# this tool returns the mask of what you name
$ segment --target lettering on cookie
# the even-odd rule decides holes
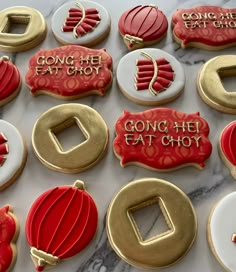
[[[0,168],[3,165],[6,160],[7,157],[6,156],[8,153],[8,149],[7,140],[6,136],[2,133],[0,133]]]
[[[116,124],[116,131],[117,135],[114,141],[114,152],[121,160],[121,165],[123,166],[129,163],[139,163],[154,169],[169,169],[174,168],[191,163],[198,167],[202,168],[204,166],[203,162],[210,156],[212,148],[211,144],[208,139],[209,129],[207,122],[199,116],[199,113],[189,114],[182,113],[171,109],[161,108],[153,109],[138,113],[130,113],[125,111],[124,115],[119,118]]]

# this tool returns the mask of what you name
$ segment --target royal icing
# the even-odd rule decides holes
[[[158,41],[163,38],[167,31],[168,27],[168,22],[166,16],[156,6],[152,5],[146,5],[144,6],[140,5],[130,9],[123,13],[119,20],[119,30],[123,38],[125,43],[130,50],[133,50],[142,47],[147,43],[154,43]]]
[[[236,71],[235,67],[236,55],[222,55],[211,59],[205,63],[202,67],[199,72],[197,83],[198,91],[200,95],[204,102],[205,102],[210,106],[219,111],[232,114],[236,114],[236,92],[229,92],[225,89],[223,84],[221,78],[229,76],[236,76]]]
[[[4,58],[0,58],[0,105],[4,104],[6,101],[11,100],[11,95],[12,97],[14,93],[18,91],[21,81],[21,79],[19,71],[16,66],[12,63],[11,63],[7,57],[2,57]]]
[[[77,1],[69,2],[61,6],[54,14],[52,18],[52,30],[55,36],[61,43],[66,44],[78,44],[87,46],[98,42],[104,39],[109,32],[110,28],[110,16],[106,9],[98,3],[90,1],[85,1]]]
[[[114,152],[121,161],[121,166],[125,166],[131,164],[136,164],[156,170],[170,170],[189,165],[190,164],[200,169],[204,167],[204,161],[210,156],[212,149],[212,145],[208,139],[209,127],[206,121],[198,115],[200,113],[187,114],[172,109],[164,108],[157,108],[138,113],[131,113],[127,111],[117,120],[115,127],[117,135],[113,143]]]
[[[221,7],[213,6],[199,6],[189,9],[178,9],[174,14],[172,18],[172,22],[174,26],[173,31],[174,36],[177,42],[180,43],[183,48],[188,47],[202,47],[213,50],[216,49],[216,50],[235,45],[236,39],[236,9],[229,9]]]
[[[98,214],[96,206],[91,196],[84,190],[83,183],[78,181],[72,186],[62,186],[51,189],[39,196],[35,201],[29,211],[26,222],[26,237],[31,249],[31,254],[36,266],[36,271],[42,271],[48,267],[56,265],[59,261],[73,256],[85,248],[93,238],[97,228]]]
[[[0,190],[5,188],[7,183],[16,179],[16,174],[20,172],[20,170],[23,166],[25,161],[26,153],[23,140],[21,135],[17,129],[12,125],[4,120],[0,120],[0,135],[1,135],[0,139],[2,144],[0,145],[1,152],[0,157],[3,164],[0,163]],[[5,143],[3,143],[4,140],[5,138]],[[5,144],[6,142],[7,146]]]
[[[222,132],[220,137],[219,148],[220,156],[221,154],[222,158],[226,163],[226,165],[230,170],[233,177],[236,178],[236,140],[235,142],[236,136],[236,121],[233,121],[224,128]]]
[[[147,49],[141,49],[131,52],[123,57],[120,61],[117,68],[117,82],[122,92],[130,99],[139,104],[157,105],[169,102],[179,96],[185,85],[185,76],[183,68],[179,62],[172,56],[162,50],[149,48]]]
[[[236,271],[235,255],[236,253],[236,245],[234,241],[234,237],[236,232],[235,228],[236,226],[236,218],[232,210],[236,204],[236,192],[233,192],[224,197],[216,206],[212,212],[209,219],[208,229],[208,233],[209,243],[213,253],[218,261],[222,264],[227,271]]]
[[[75,99],[82,96],[93,94],[100,95],[104,95],[106,91],[110,87],[112,80],[112,58],[104,49],[96,50],[74,45],[70,45],[48,50],[41,50],[32,57],[29,62],[29,70],[26,75],[26,82],[29,86],[33,95],[45,94],[55,96],[62,99]]]
[[[14,246],[13,241],[16,237],[17,229],[16,223],[16,219],[12,214],[10,210],[10,206],[5,206],[1,208],[0,209],[0,272],[6,272],[11,267],[15,257],[15,244]]]

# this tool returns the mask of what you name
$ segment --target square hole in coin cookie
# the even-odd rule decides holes
[[[141,241],[146,241],[155,237],[161,236],[173,230],[172,226],[161,200],[162,199],[156,198],[151,200],[150,200],[131,208],[129,211],[130,218],[135,227],[135,230]]]
[[[64,122],[58,126],[52,129],[52,133],[56,142],[62,151],[65,152],[70,150],[79,145],[87,140],[87,136],[85,130],[84,132],[81,126],[80,127],[79,121],[74,118],[71,118]]]
[[[3,33],[16,34],[22,34],[26,32],[30,21],[30,16],[21,15],[23,16],[15,15],[11,15],[13,16],[8,16],[1,32]]]
[[[224,68],[224,70],[218,72],[219,75],[223,86],[225,90],[225,91],[230,92],[236,92],[236,66],[234,67]]]

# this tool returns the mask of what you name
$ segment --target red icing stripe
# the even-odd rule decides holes
[[[224,154],[231,164],[236,165],[236,122],[233,122],[224,128],[224,129],[222,133],[220,142],[222,150]]]

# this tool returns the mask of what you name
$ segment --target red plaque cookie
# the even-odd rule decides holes
[[[195,47],[202,48],[210,50],[218,50],[235,45],[236,41],[236,9],[228,9],[220,7],[214,6],[200,6],[189,9],[178,9],[175,13],[172,18],[172,22],[174,26],[173,31],[173,35],[175,40],[180,43],[182,48],[191,47]]]
[[[204,167],[204,162],[210,155],[212,150],[212,146],[208,138],[209,131],[209,127],[206,121],[198,115],[199,113],[188,114],[167,108],[157,108],[138,113],[132,113],[125,111],[123,116],[118,119],[115,126],[117,135],[113,144],[114,152],[121,161],[121,166],[125,166],[129,164],[137,164],[151,169],[161,171],[172,170],[185,166],[192,165],[200,169]]]
[[[45,94],[56,97],[60,99],[69,100],[75,99],[93,94],[102,96],[111,85],[112,81],[112,59],[105,49],[90,49],[85,47],[73,45],[69,45],[49,50],[41,50],[32,57],[29,62],[29,70],[26,76],[26,82],[31,89],[31,94],[36,96],[41,94]]]
[[[18,235],[19,228],[17,219],[16,218],[13,214],[10,206],[8,205],[7,205],[1,208],[0,209],[0,272],[4,272],[9,271],[14,264],[16,256],[16,250],[15,241]]]
[[[152,5],[146,5],[144,6],[140,5],[130,9],[123,13],[119,20],[119,31],[123,38],[126,45],[127,45],[128,49],[132,50],[143,47],[143,46],[152,44],[157,42],[161,40],[165,35],[167,31],[168,27],[168,22],[166,16],[156,6]]]
[[[59,261],[73,256],[85,248],[94,237],[97,227],[98,215],[96,206],[92,198],[84,189],[84,184],[80,181],[76,181],[73,186],[62,186],[51,189],[39,196],[33,204],[28,214],[26,225],[26,237],[31,248],[31,255],[38,272],[56,265]]]
[[[20,73],[17,67],[12,63],[8,57],[4,56],[5,57],[0,58],[0,106],[1,106],[9,102],[19,93],[21,85],[21,80]]]

